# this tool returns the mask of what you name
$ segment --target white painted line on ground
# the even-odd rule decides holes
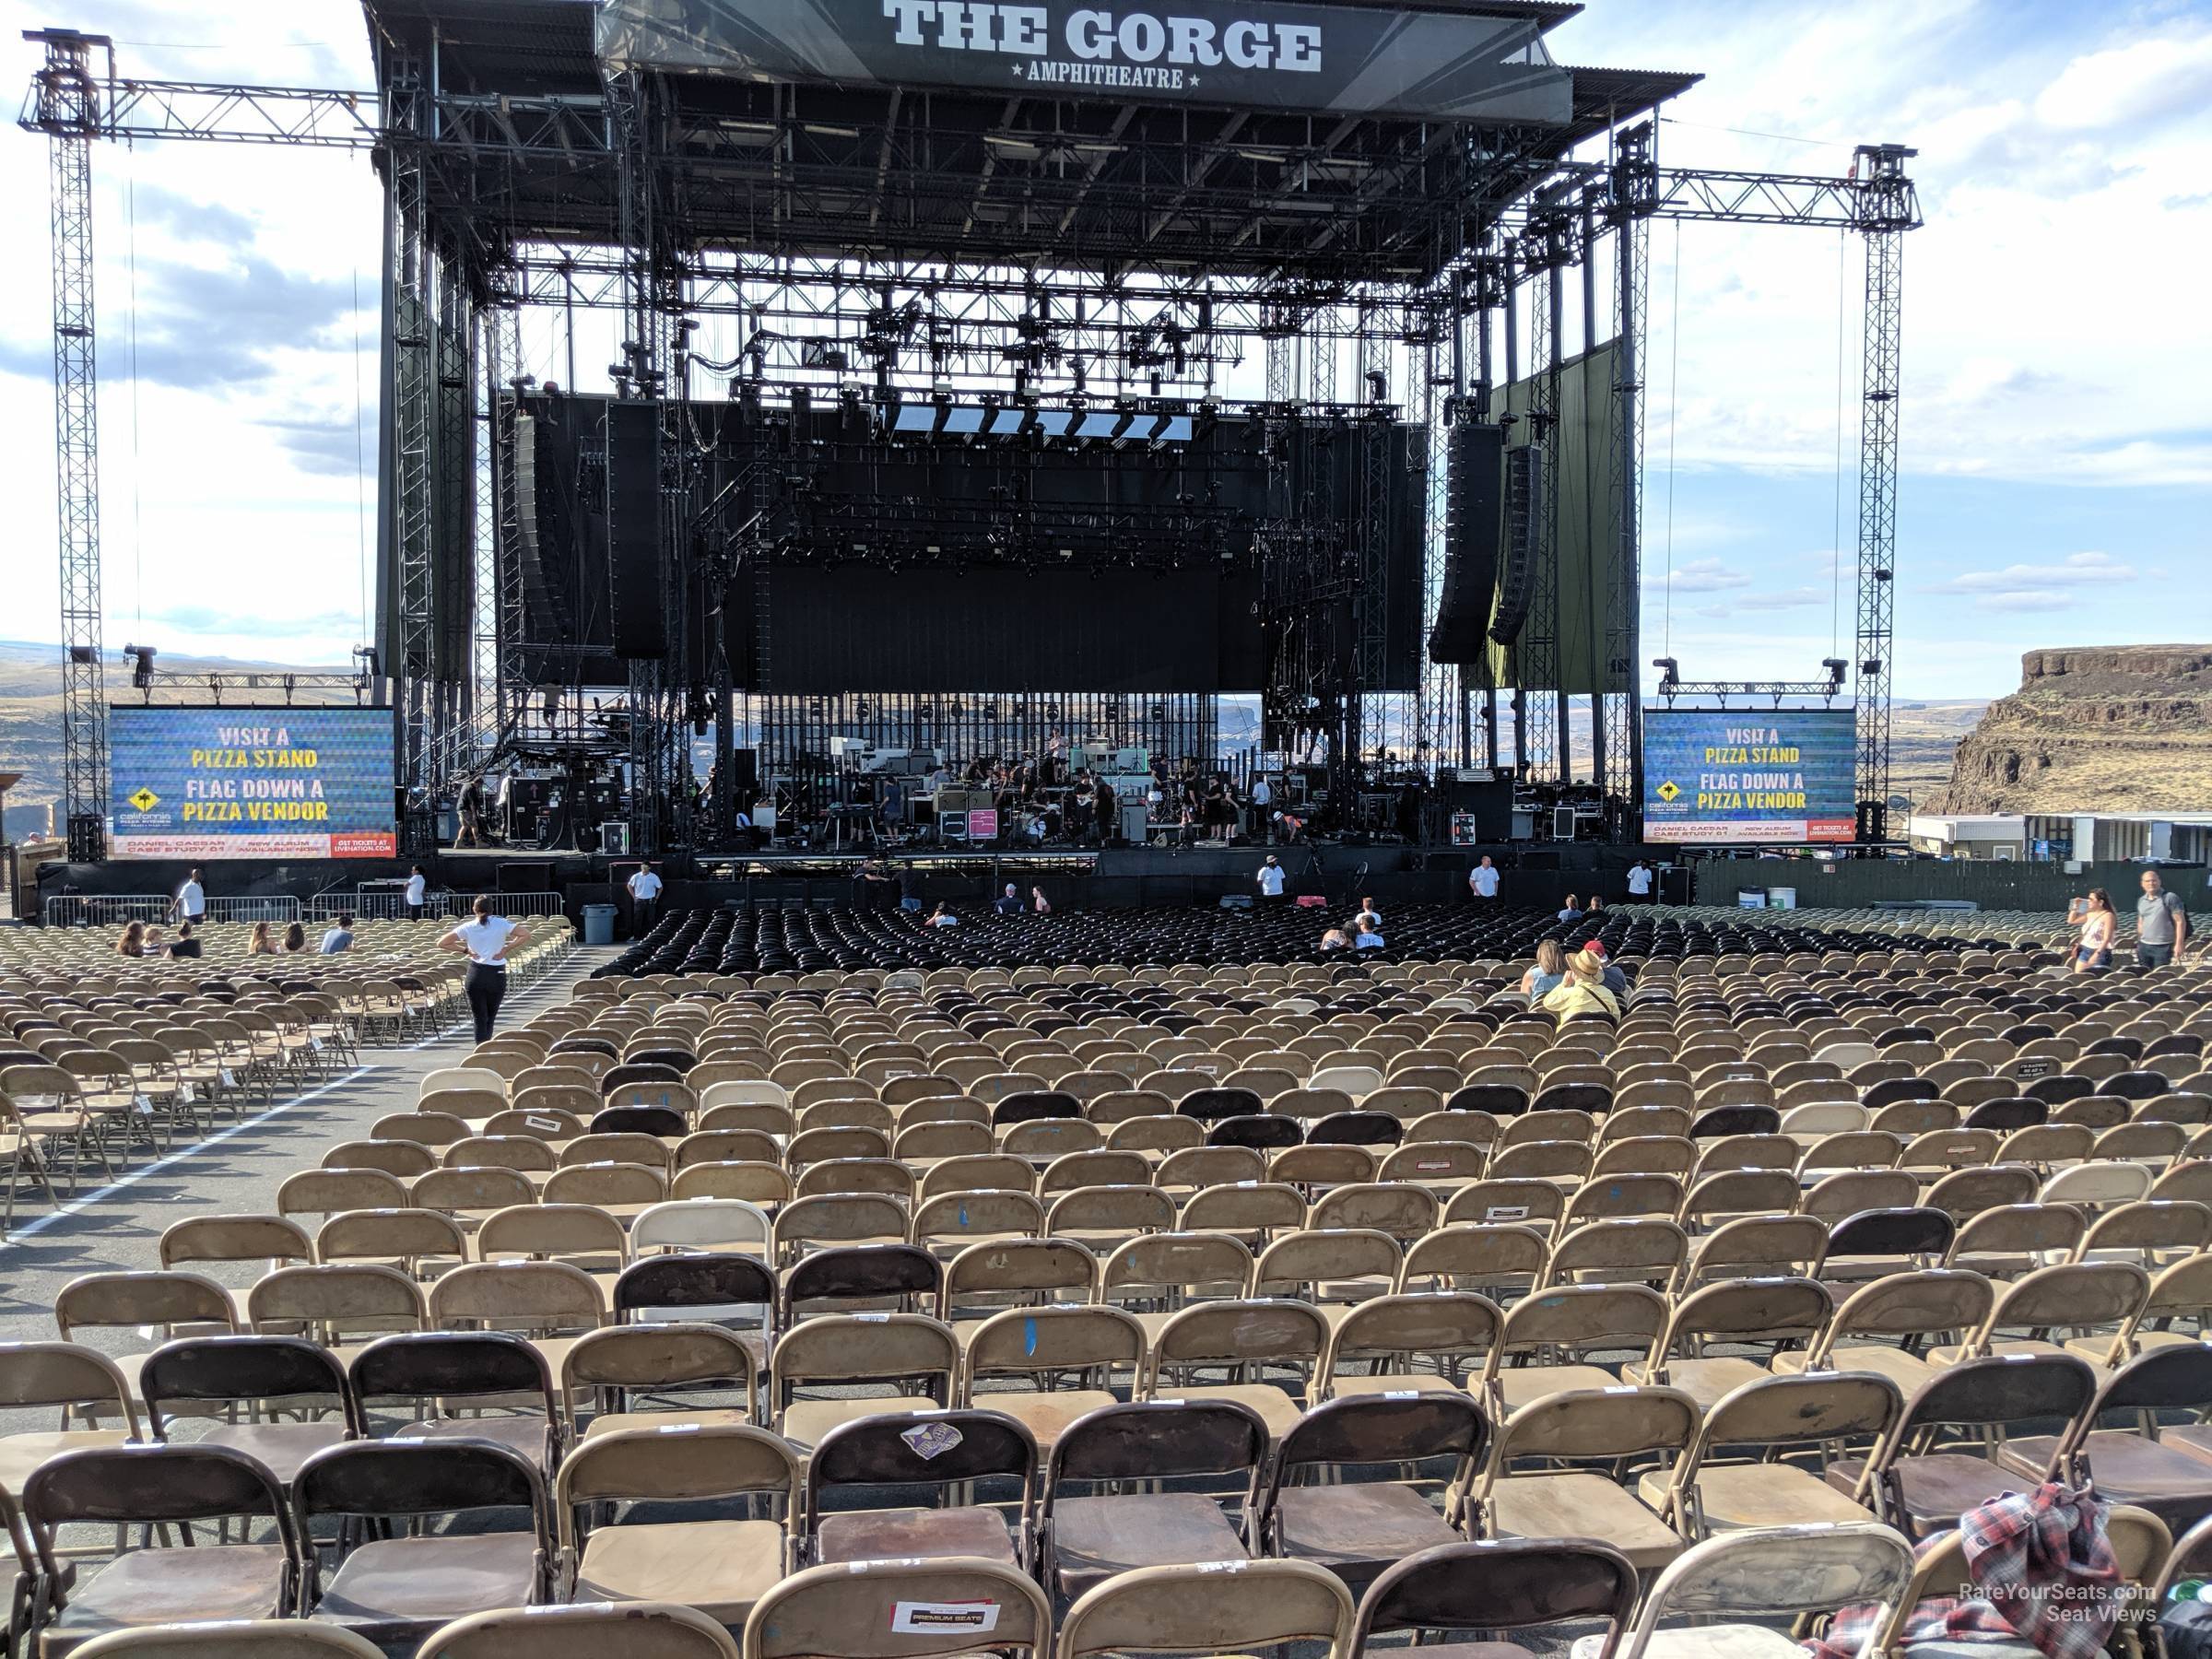
[[[185,1148],[175,1150],[152,1162],[129,1171],[97,1191],[80,1196],[22,1225],[0,1241],[1,1251],[129,1188],[147,1178],[244,1132],[256,1127],[359,1078],[377,1068],[372,1065],[359,1065],[347,1073],[219,1131]]]

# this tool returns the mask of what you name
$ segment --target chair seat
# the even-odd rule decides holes
[[[585,1428],[583,1439],[634,1429],[660,1430],[683,1426],[715,1427],[749,1427],[755,1422],[749,1412],[735,1409],[686,1409],[663,1412],[633,1412],[606,1413],[593,1418]]]
[[[2100,1499],[2152,1510],[2177,1537],[2212,1511],[2212,1453],[2195,1453],[2126,1430],[2092,1431],[2086,1443],[2088,1477]],[[2037,1479],[2058,1444],[2053,1437],[2039,1436],[2006,1441],[1997,1453],[1995,1463],[2028,1480]]]
[[[1387,1482],[1288,1488],[1278,1494],[1277,1512],[1277,1546],[1281,1556],[1317,1561],[1339,1570],[1367,1565],[1375,1571],[1417,1550],[1463,1540],[1461,1533],[1447,1524],[1430,1502],[1411,1487]]]
[[[533,1605],[537,1599],[539,1574],[535,1537],[529,1533],[502,1533],[371,1541],[356,1547],[329,1579],[312,1616],[317,1621],[343,1626],[382,1646],[418,1639],[438,1627],[477,1610]]]
[[[1756,1361],[1747,1358],[1721,1358],[1670,1360],[1665,1368],[1667,1384],[1691,1395],[1701,1410],[1710,1410],[1720,1399],[1742,1385],[1769,1378],[1772,1374]],[[1641,1384],[1649,1382],[1648,1366],[1640,1361],[1622,1366],[1622,1381]]]
[[[510,1448],[534,1464],[542,1472],[549,1473],[553,1459],[553,1428],[543,1416],[501,1416],[433,1419],[408,1425],[390,1438],[416,1440],[487,1440]]]
[[[842,1424],[876,1415],[939,1409],[940,1402],[930,1396],[893,1396],[884,1397],[794,1401],[784,1409],[780,1433],[798,1449],[810,1450],[831,1430]]]
[[[971,1394],[970,1403],[974,1408],[998,1411],[1015,1418],[1030,1430],[1041,1453],[1047,1453],[1068,1426],[1088,1412],[1119,1403],[1113,1394],[1103,1390],[1005,1391]]]
[[[2039,1340],[2000,1340],[1990,1345],[1991,1355],[2029,1355],[2048,1356],[2061,1354],[2067,1351],[2059,1345]],[[1929,1365],[1939,1368],[1955,1365],[1970,1356],[1963,1346],[1947,1345],[1931,1348],[1927,1355]]]
[[[1840,1347],[1831,1351],[1828,1369],[1838,1371],[1870,1371],[1893,1381],[1908,1397],[1935,1374],[1935,1369],[1926,1361],[1888,1343]],[[1779,1375],[1802,1374],[1806,1369],[1806,1353],[1802,1350],[1792,1350],[1774,1355],[1770,1369]]]
[[[108,1447],[124,1444],[129,1437],[124,1430],[71,1430],[22,1433],[0,1438],[0,1487],[14,1494],[21,1494],[29,1475],[42,1463],[61,1453],[87,1447]]]
[[[1863,1524],[1872,1518],[1870,1512],[1807,1471],[1786,1464],[1750,1464],[1702,1467],[1697,1480],[1702,1516],[1710,1532],[1804,1524]],[[1638,1493],[1655,1509],[1664,1501],[1667,1485],[1665,1473],[1651,1473],[1641,1477]]]
[[[998,1511],[981,1506],[940,1509],[913,1508],[835,1513],[822,1517],[816,1533],[816,1564],[914,1558],[980,1557],[1015,1567],[1022,1565],[1005,1519]]]
[[[247,1453],[266,1466],[281,1486],[289,1487],[304,1461],[315,1453],[347,1439],[345,1425],[334,1420],[325,1422],[273,1422],[214,1425],[200,1439],[199,1443],[223,1445]]]
[[[1656,1630],[1651,1634],[1642,1652],[1652,1659],[1793,1659],[1806,1651],[1784,1631],[1759,1625],[1729,1623],[1701,1625],[1693,1629]],[[1602,1650],[1603,1637],[1592,1635],[1576,1639],[1570,1650],[1570,1659],[1594,1659]]]
[[[782,1525],[770,1521],[707,1521],[692,1523],[628,1524],[600,1527],[586,1538],[571,1601],[670,1601],[693,1606],[724,1624],[742,1623],[755,1602],[779,1581],[784,1570],[785,1537]]]
[[[1618,1385],[1619,1379],[1602,1368],[1590,1365],[1502,1367],[1496,1372],[1495,1384],[1500,1400],[1509,1412],[1551,1394],[1573,1390],[1601,1389]]]
[[[1056,1503],[1053,1523],[1053,1552],[1058,1588],[1071,1594],[1120,1572],[1146,1566],[1243,1559],[1249,1552],[1217,1502],[1197,1493],[1066,1499]]]
[[[1686,1547],[1686,1541],[1666,1525],[1650,1508],[1607,1478],[1587,1472],[1512,1477],[1496,1483],[1488,1503],[1488,1535],[1538,1538],[1594,1537],[1619,1548],[1641,1571],[1650,1571],[1665,1566]]]
[[[41,1638],[41,1653],[56,1656],[105,1632],[170,1622],[269,1618],[284,1611],[287,1552],[276,1545],[208,1545],[205,1547],[146,1548],[125,1552],[100,1571],[81,1580],[71,1593],[69,1604]]]
[[[1330,1393],[1335,1397],[1406,1393],[1434,1393],[1452,1394],[1460,1392],[1460,1387],[1445,1377],[1432,1373],[1417,1372],[1360,1376],[1337,1375],[1327,1380]]]
[[[1900,1520],[1915,1540],[1956,1527],[1963,1514],[1993,1498],[2019,1488],[2019,1477],[1988,1460],[1965,1453],[1945,1453],[1901,1458],[1893,1466],[1905,1513],[1902,1517],[1884,1516],[1894,1524]],[[1862,1459],[1841,1459],[1830,1464],[1824,1477],[1830,1488],[1847,1494],[1854,1488],[1865,1465]]]
[[[1257,1413],[1265,1423],[1271,1441],[1278,1441],[1300,1421],[1305,1408],[1300,1400],[1279,1388],[1266,1384],[1224,1384],[1182,1388],[1152,1394],[1148,1398],[1164,1401],[1225,1400],[1246,1406]]]

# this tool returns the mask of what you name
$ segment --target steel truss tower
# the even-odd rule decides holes
[[[104,55],[107,83],[113,81],[112,51],[108,38],[56,29],[25,33],[45,46],[46,61],[36,80],[29,122],[51,136],[52,261],[62,665],[63,792],[69,856],[92,861],[104,855],[109,779],[103,657],[98,461],[97,383],[90,146],[102,128],[102,81],[94,75],[95,53]]]
[[[1903,165],[1918,152],[1900,145],[1861,146],[1854,155],[1853,174],[1865,185],[1857,201],[1865,258],[1856,624],[1857,840],[1876,843],[1888,839],[1893,658],[1894,584],[1901,345],[1901,284],[1904,233],[1921,223],[1916,194]]]

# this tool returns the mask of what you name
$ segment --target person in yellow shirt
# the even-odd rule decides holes
[[[1617,1020],[1620,1013],[1620,1000],[1603,984],[1605,966],[1603,959],[1584,949],[1567,959],[1565,980],[1544,995],[1536,1006],[1554,1014],[1559,1026],[1583,1014],[1597,1014]]]

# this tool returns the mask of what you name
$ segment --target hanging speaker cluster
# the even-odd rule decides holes
[[[1504,451],[1503,547],[1497,609],[1489,626],[1490,638],[1506,646],[1516,641],[1526,620],[1532,598],[1535,559],[1535,536],[1536,502],[1542,483],[1543,452],[1534,444],[1524,444]]]
[[[1454,423],[1448,432],[1444,575],[1436,621],[1428,639],[1429,656],[1434,663],[1463,665],[1479,661],[1486,648],[1485,632],[1497,580],[1502,528],[1500,510],[1503,428],[1463,419]]]

